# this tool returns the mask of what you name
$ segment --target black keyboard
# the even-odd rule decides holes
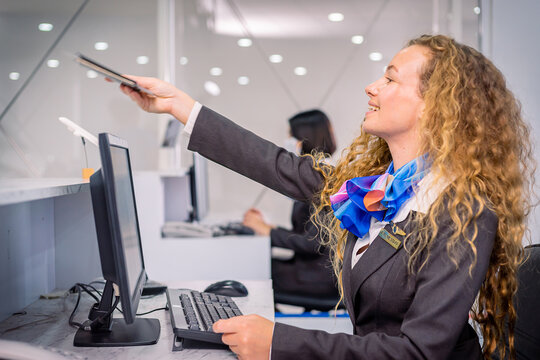
[[[167,298],[173,331],[177,337],[215,343],[223,344],[221,337],[222,334],[213,332],[212,324],[220,319],[227,319],[236,316],[242,315],[242,313],[232,298],[228,296],[217,295],[210,293],[200,292],[188,289],[167,289]]]
[[[214,230],[214,236],[238,235],[255,235],[255,232],[250,228],[244,225],[240,222],[231,222],[222,225],[218,225],[216,230]]]

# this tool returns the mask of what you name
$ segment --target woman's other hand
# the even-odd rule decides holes
[[[250,228],[258,235],[269,236],[273,226],[265,222],[261,212],[259,210],[252,208],[247,211],[244,215],[243,224],[244,225]]]
[[[246,360],[250,360],[269,359],[273,333],[274,323],[267,319],[257,315],[236,316],[226,320],[220,320],[213,324],[213,329],[215,333],[223,333],[222,337],[222,341],[229,346],[232,351],[237,355],[239,359]]]
[[[144,111],[155,113],[167,113],[172,115],[185,125],[193,107],[195,102],[190,96],[168,83],[164,81],[155,78],[143,77],[128,75],[127,77],[136,81],[138,85],[152,92],[155,96],[150,95],[144,92],[140,92],[124,85],[120,86],[121,90],[140,106]]]

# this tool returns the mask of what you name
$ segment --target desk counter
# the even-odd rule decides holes
[[[64,350],[73,354],[75,358],[80,357],[88,359],[127,359],[131,360],[156,359],[234,359],[236,355],[227,349],[185,349],[181,351],[172,352],[174,339],[168,311],[160,310],[142,317],[159,319],[161,327],[160,339],[157,344],[148,346],[100,348],[78,348],[73,346],[73,339],[76,329],[68,325],[68,320],[77,298],[74,293],[62,298],[50,300],[40,299],[24,309],[22,314],[12,316],[0,323],[0,339],[22,341],[36,345]],[[250,291],[248,297],[234,299],[244,314],[257,314],[272,320],[274,316],[273,297],[271,280],[248,280],[242,281]],[[149,299],[141,299],[138,310],[141,313],[166,306],[166,295],[162,294]],[[176,283],[170,281],[169,286],[173,288],[189,288],[202,291],[211,281],[182,281]],[[74,320],[80,322],[84,321],[93,302],[89,295],[83,295],[79,309]],[[121,317],[117,310],[114,317]]]

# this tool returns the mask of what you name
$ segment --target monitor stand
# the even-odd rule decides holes
[[[126,324],[124,319],[116,318],[112,318],[112,310],[113,290],[112,283],[107,281],[105,287],[100,303],[93,306],[89,315],[89,319],[93,321],[90,330],[79,329],[76,333],[74,339],[74,346],[83,347],[108,347],[131,346],[149,345],[157,343],[160,335],[160,323],[158,319],[136,318],[132,324]]]

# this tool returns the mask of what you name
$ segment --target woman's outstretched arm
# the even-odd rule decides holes
[[[308,157],[299,157],[237,125],[219,114],[205,107],[202,107],[192,132],[188,148],[199,153],[205,157],[285,195],[300,201],[308,201],[312,199],[314,193],[319,190],[323,180],[321,174],[313,168],[313,160]]]
[[[199,153],[207,158],[292,198],[303,201],[308,201],[312,199],[314,193],[319,190],[323,179],[320,173],[314,170],[311,158],[305,157],[299,157],[261,138],[206,107],[202,107],[197,117],[192,131],[188,148]],[[138,104],[145,111],[157,113],[169,113],[185,125],[196,102],[189,96],[169,83],[153,78],[129,76],[141,86],[153,92],[157,96],[152,96],[142,92],[138,92],[126,86],[121,86],[122,91]]]

